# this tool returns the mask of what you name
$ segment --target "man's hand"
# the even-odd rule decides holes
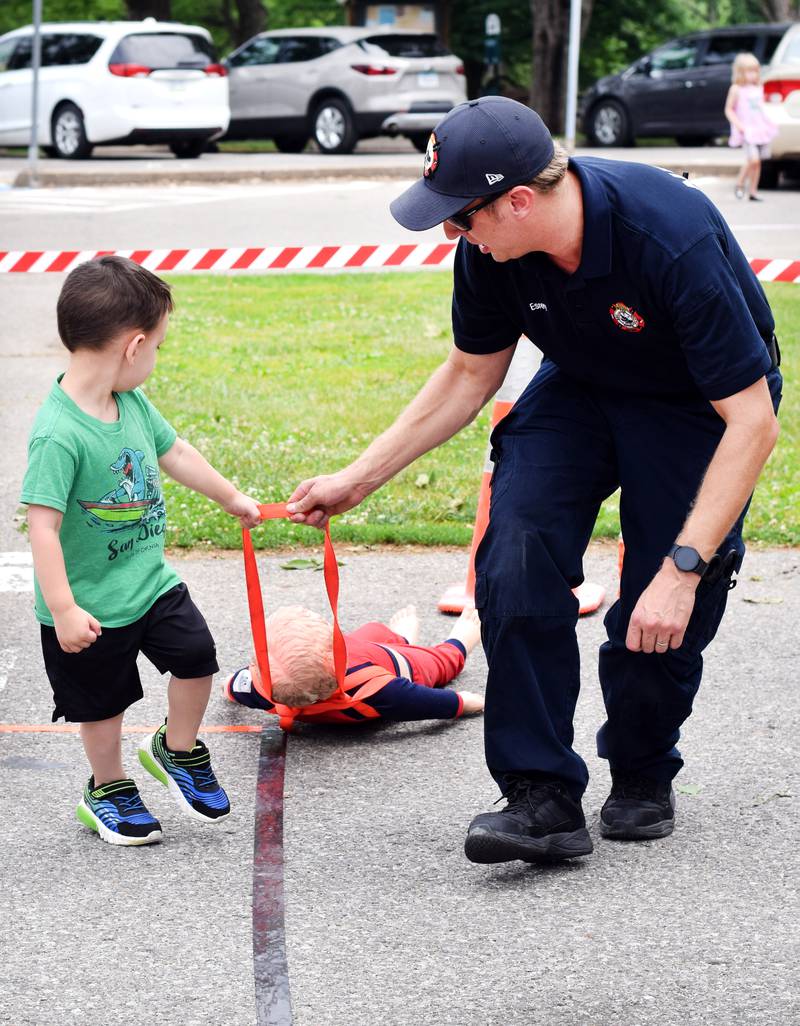
[[[679,571],[671,559],[665,559],[661,568],[640,597],[632,614],[626,638],[626,646],[630,651],[662,654],[671,649],[678,649],[683,642],[685,631],[694,607],[696,589],[700,579],[698,575]]]
[[[231,499],[221,504],[224,511],[232,516],[239,518],[243,528],[252,528],[258,526],[262,519],[257,504],[254,499],[242,493],[237,491]]]
[[[293,522],[302,523],[323,529],[331,516],[344,512],[358,505],[369,493],[363,486],[355,485],[346,468],[333,475],[324,475],[305,480],[298,485],[288,500],[287,508]]]
[[[100,623],[90,614],[75,604],[62,612],[53,614],[54,624],[58,641],[63,651],[72,654],[77,653],[87,648],[96,641],[102,630]]]

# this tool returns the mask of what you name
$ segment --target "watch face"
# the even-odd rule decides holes
[[[699,554],[692,548],[687,546],[677,547],[674,557],[675,564],[681,571],[688,572],[695,571],[700,561]]]

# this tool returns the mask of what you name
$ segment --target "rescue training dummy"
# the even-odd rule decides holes
[[[349,699],[347,704],[331,699],[338,690],[334,664],[332,623],[303,606],[283,606],[265,620],[271,678],[271,695],[262,682],[257,660],[233,673],[223,684],[224,693],[232,702],[278,714],[285,729],[294,721],[349,724],[374,720],[404,721],[454,718],[483,712],[484,696],[467,691],[452,691],[445,688],[462,670],[466,659],[480,639],[480,624],[475,608],[467,608],[452,626],[447,639],[439,645],[425,646],[418,645],[419,623],[415,608],[408,605],[394,614],[387,624],[372,621],[345,635],[346,667],[342,689]]]

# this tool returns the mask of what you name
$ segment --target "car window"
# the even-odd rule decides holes
[[[10,40],[0,41],[0,72],[7,71],[10,59],[15,47],[16,39],[8,39]]]
[[[42,66],[71,65],[79,65],[88,63],[100,47],[102,39],[93,35],[70,33],[46,35],[42,36]]]
[[[713,36],[709,39],[707,50],[703,58],[703,65],[732,64],[738,52],[753,53],[757,46],[757,36],[752,33],[747,34],[728,34]]]
[[[286,37],[282,38],[278,59],[279,63],[292,63],[313,60],[329,52],[331,48],[329,44],[333,40],[304,36],[302,37]]]
[[[8,65],[8,70],[19,70],[31,67],[32,41],[31,37],[27,36],[16,40],[16,46],[14,51],[10,58]]]
[[[270,37],[261,37],[254,40],[229,59],[229,65],[234,66],[244,66],[270,64],[276,63],[280,47],[280,40]]]
[[[678,39],[670,42],[652,52],[651,57],[651,71],[666,71],[687,69],[693,67],[697,58],[699,43],[698,39]]]
[[[451,55],[450,51],[441,43],[435,35],[426,33],[417,35],[391,34],[372,36],[359,42],[379,49],[389,56],[404,58],[431,58]]]
[[[781,57],[781,63],[800,63],[800,34],[795,34],[790,39]]]
[[[109,60],[109,64],[122,63],[137,64],[156,69],[193,67],[202,68],[215,60],[212,46],[203,36],[188,34],[163,32],[132,34],[124,37],[118,44]]]

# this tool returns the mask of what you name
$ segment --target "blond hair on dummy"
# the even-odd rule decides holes
[[[309,609],[299,606],[279,607],[266,621],[273,700],[281,704],[297,707],[311,704],[329,697],[336,689],[332,644],[333,633],[331,624]]]

